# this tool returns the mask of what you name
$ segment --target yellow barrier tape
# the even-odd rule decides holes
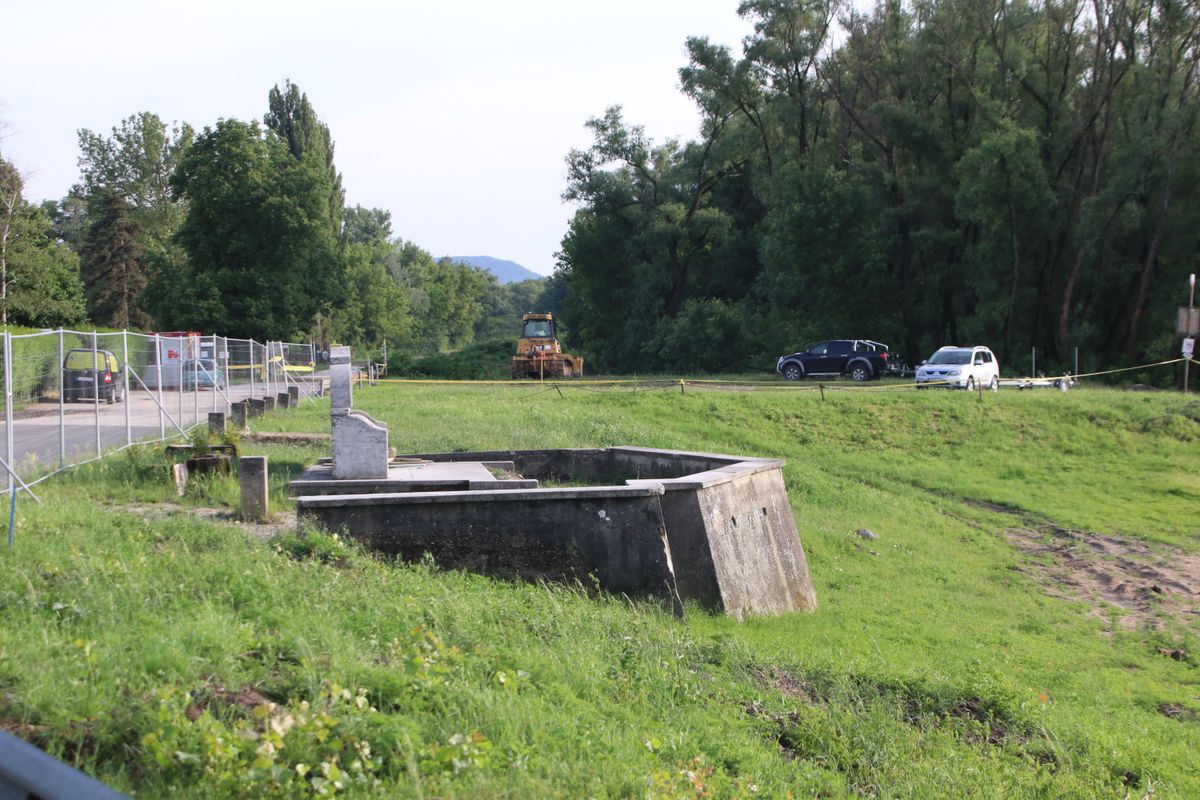
[[[921,389],[926,387],[959,386],[956,381],[905,382],[865,384],[855,384],[810,382],[802,384],[780,383],[776,381],[736,380],[692,378],[630,379],[498,380],[395,378],[377,378],[372,381],[364,377],[363,381],[373,384],[397,384],[507,386],[549,386],[548,391],[565,388],[589,389],[606,386],[626,386],[670,389],[683,386],[702,388],[709,386],[727,386],[782,391],[818,391],[823,388],[833,391],[880,391]],[[1073,375],[1069,373],[1054,376],[1001,378],[1001,385],[1029,381],[1053,381],[1067,378],[1075,380],[1170,365],[1189,360],[1182,357],[1153,363]],[[1189,359],[1199,366],[1200,361]]]

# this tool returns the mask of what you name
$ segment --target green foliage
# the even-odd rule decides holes
[[[698,326],[692,348],[717,369],[736,369],[747,353],[779,355],[812,340],[856,336],[886,341],[912,364],[943,343],[988,343],[1008,365],[1037,347],[1040,364],[1057,369],[1071,363],[1074,347],[1105,367],[1159,360],[1175,351],[1173,308],[1182,301],[1200,224],[1199,92],[1193,79],[1200,57],[1192,42],[1196,14],[1160,4],[1134,7],[1104,1],[1084,15],[1074,6],[1018,5],[988,10],[964,0],[884,4],[841,18],[835,2],[741,2],[737,13],[754,27],[738,54],[698,36],[689,40],[680,84],[702,115],[696,142],[655,144],[614,109],[587,123],[595,138],[591,149],[569,153],[566,198],[580,205],[563,243],[559,269],[570,288],[569,317],[594,363],[607,370],[647,372],[677,364],[678,349],[664,342],[688,302],[737,308],[745,319],[760,322],[731,348],[722,326]]]
[[[563,395],[473,386],[384,385],[356,392],[356,403],[427,450],[634,445],[784,458],[785,481],[822,605],[815,613],[736,621],[689,607],[682,621],[654,602],[592,594],[580,587],[509,582],[371,556],[346,541],[308,530],[265,540],[253,529],[148,500],[175,500],[149,449],[91,464],[39,485],[43,506],[19,502],[17,540],[0,573],[0,718],[22,735],[127,794],[151,797],[612,797],[1108,797],[1197,795],[1192,721],[1163,714],[1164,703],[1195,712],[1193,664],[1161,656],[1157,647],[1198,648],[1194,626],[1159,604],[1149,609],[1151,627],[1116,625],[1114,606],[1062,599],[1063,583],[1041,584],[1039,561],[1013,548],[1009,536],[1040,523],[1140,542],[1157,558],[1195,551],[1196,441],[1179,435],[1200,416],[1185,397],[1102,390],[1032,393],[873,392],[721,391],[573,390],[564,384]],[[273,502],[286,503],[286,478],[323,453],[307,448],[270,448]],[[297,429],[322,430],[328,411],[306,405],[276,422]],[[864,526],[880,537],[865,543],[854,532]],[[229,511],[235,495],[210,499]]]
[[[81,272],[88,301],[89,318],[96,324],[123,329],[149,329],[151,319],[140,307],[141,294],[148,282],[138,243],[139,229],[129,213],[129,209],[124,197],[116,192],[108,192],[96,200],[97,210],[89,230],[82,254]]]
[[[188,214],[177,236],[189,258],[181,274],[167,276],[175,293],[170,309],[164,309],[175,326],[222,331],[229,335],[261,339],[287,339],[309,328],[316,315],[341,300],[344,270],[328,220],[329,197],[333,189],[326,164],[296,159],[274,133],[264,135],[256,125],[227,119],[203,132],[188,151],[171,181],[176,193],[188,199]]]

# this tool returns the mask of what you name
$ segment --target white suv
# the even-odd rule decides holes
[[[997,360],[989,348],[981,346],[968,347],[948,346],[939,349],[916,369],[915,382],[919,389],[929,385],[938,385],[973,390],[980,386],[996,391],[999,387],[999,368]]]

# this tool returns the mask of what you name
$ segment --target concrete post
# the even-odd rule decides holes
[[[210,436],[221,438],[225,436],[226,432],[226,415],[222,412],[210,412],[208,415],[208,423]]]
[[[276,407],[281,410],[290,408],[292,404],[291,402],[292,396],[288,391],[277,393],[276,402]]]
[[[269,517],[268,496],[268,469],[266,456],[242,456],[239,460],[241,497],[240,514],[242,519],[261,522]]]
[[[258,398],[251,398],[249,401],[249,417],[258,418],[263,416],[265,412],[265,400]]]
[[[271,411],[275,410],[275,398],[270,396],[266,396],[262,400],[264,411]]]
[[[343,346],[330,348],[330,375],[331,413],[336,414],[347,411],[352,408],[351,351],[349,347]]]
[[[300,387],[297,385],[288,386],[287,391],[290,396],[292,406],[298,406],[300,398]]]
[[[245,399],[231,404],[230,409],[230,421],[235,431],[241,432],[247,430],[248,403]]]

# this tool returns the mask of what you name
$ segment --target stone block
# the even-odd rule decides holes
[[[262,401],[264,412],[269,411],[275,410],[276,398],[268,396],[263,398],[262,397]]]
[[[290,397],[292,406],[297,406],[299,403],[301,390],[299,386],[293,385],[287,386],[287,392]]]
[[[330,349],[330,383],[331,411],[342,409],[349,409],[353,408],[352,395],[352,379],[351,348],[344,346],[337,346]]]
[[[220,438],[225,436],[226,432],[226,415],[222,412],[210,412],[208,415],[208,423],[210,436]]]
[[[267,456],[244,456],[239,459],[241,497],[240,502],[240,515],[243,520],[264,522],[269,516]]]
[[[292,404],[292,397],[290,393],[286,392],[281,392],[277,394],[276,401],[276,408],[281,410],[290,408]]]
[[[363,412],[350,411],[332,414],[332,450],[333,462],[332,475],[334,479],[376,479],[388,477],[388,429],[386,424],[378,422]]]
[[[263,417],[265,411],[265,403],[263,399],[257,398],[252,398],[247,401],[249,405],[249,416],[253,418]]]
[[[247,430],[248,406],[248,401],[244,400],[235,402],[230,405],[230,423],[235,431],[241,432]]]

